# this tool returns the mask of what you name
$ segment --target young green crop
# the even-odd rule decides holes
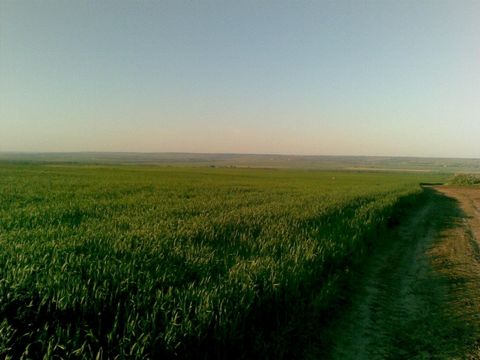
[[[287,356],[296,335],[296,322],[304,315],[320,316],[335,305],[350,269],[368,254],[379,231],[398,209],[401,200],[420,194],[419,181],[430,181],[430,175],[272,170],[150,167],[126,167],[22,165],[2,165],[0,169],[0,355],[13,357],[108,358],[219,358],[249,356]]]

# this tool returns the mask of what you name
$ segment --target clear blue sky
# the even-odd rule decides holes
[[[480,157],[480,1],[165,1],[0,1],[0,151],[154,151],[380,155]]]

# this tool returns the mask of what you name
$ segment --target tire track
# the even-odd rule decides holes
[[[351,308],[339,320],[334,330],[334,344],[331,353],[331,359],[459,359],[475,357],[475,343],[479,338],[480,292],[477,288],[480,280],[480,248],[475,235],[476,227],[471,225],[472,221],[479,221],[479,215],[472,206],[468,209],[441,189],[424,188],[428,199],[385,240],[385,244],[365,265],[365,271],[358,290],[353,297]]]

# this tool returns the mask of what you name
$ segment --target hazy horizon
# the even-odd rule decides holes
[[[460,160],[480,160],[480,157],[461,157],[427,156],[378,155],[346,154],[305,154],[283,153],[264,153],[232,152],[193,152],[171,151],[93,151],[89,150],[81,151],[24,151],[7,150],[0,151],[0,155],[44,155],[48,156],[61,155],[123,155],[156,155],[203,156],[249,156],[266,157],[270,156],[277,157],[316,158],[367,158],[390,159],[417,159]]]
[[[89,2],[48,1],[0,2],[0,152],[122,152],[286,155],[480,158],[479,136],[480,132],[480,42],[480,1],[333,2],[257,2],[117,1]]]

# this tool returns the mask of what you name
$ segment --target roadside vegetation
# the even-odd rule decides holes
[[[480,185],[480,174],[458,174],[453,177],[453,178],[449,183],[449,185],[458,185],[462,186],[475,185]]]
[[[318,319],[318,325],[348,297],[348,282],[355,278],[355,269],[375,248],[380,240],[379,234],[421,196],[420,182],[438,182],[437,176],[426,174],[328,172],[289,170],[215,169],[202,168],[16,165],[0,165],[0,353],[1,357],[24,358],[124,358],[135,359],[158,358],[239,358],[243,357],[276,358],[302,357],[297,351],[302,341],[304,319]]]

